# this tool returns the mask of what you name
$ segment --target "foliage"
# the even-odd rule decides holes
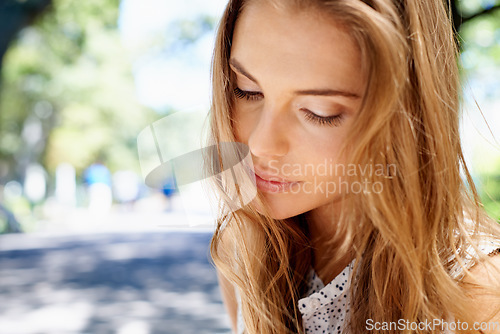
[[[489,167],[482,170],[478,178],[478,182],[480,194],[482,200],[485,208],[488,213],[495,219],[500,222],[500,156],[496,160],[492,159]]]
[[[484,0],[469,0],[467,1],[458,1],[462,13],[466,16],[472,16],[482,10],[491,10],[488,13],[474,19],[466,21],[461,27],[460,31],[462,50],[461,60],[463,65],[464,80],[479,82],[481,87],[477,94],[490,101],[498,99],[498,92],[500,88],[500,82],[495,74],[500,72],[500,9],[492,10],[500,5],[500,1]],[[491,216],[500,221],[500,152],[498,133],[493,133],[496,139],[492,140],[495,150],[488,147],[482,147],[477,150],[477,158],[483,161],[486,153],[488,157],[488,163],[477,166],[476,180],[485,209]],[[475,106],[471,112],[478,113],[481,112]],[[480,135],[488,136],[488,132]]]
[[[40,161],[52,176],[58,164],[69,161],[79,172],[99,158],[112,170],[125,169],[138,170],[136,143],[137,134],[147,125],[158,119],[158,115],[151,110],[139,105],[135,99],[135,90],[131,69],[131,62],[121,43],[117,28],[120,0],[53,0],[51,10],[38,19],[34,24],[22,30],[17,39],[10,45],[2,66],[2,84],[0,88],[0,185],[11,179],[22,180],[27,164]],[[500,69],[500,10],[490,10],[500,4],[498,0],[466,0],[453,2],[464,22],[460,26],[460,39],[463,52],[461,57],[465,76],[479,75],[493,68]],[[144,49],[157,48],[158,53],[169,54],[178,52],[215,27],[215,19],[204,15],[191,19],[172,22],[161,36],[152,34],[149,40],[139,40]],[[500,219],[500,172],[498,168],[479,177],[482,182],[482,196],[486,207],[492,215]],[[495,98],[499,87],[497,82],[486,95]],[[185,128],[177,127],[170,131],[184,132]],[[138,46],[136,52],[145,52]],[[136,60],[139,54],[129,56]],[[479,17],[475,16],[482,12],[487,12]]]
[[[0,177],[4,179],[22,179],[24,167],[30,162],[41,161],[51,175],[59,163],[69,162],[80,172],[97,159],[103,160],[112,170],[123,169],[138,170],[135,142],[138,132],[157,117],[154,112],[141,106],[136,102],[130,62],[121,44],[117,28],[119,0],[55,0],[51,11],[42,17],[32,26],[24,29],[6,54],[3,67],[3,79],[0,103],[0,158],[3,164],[0,168]]]
[[[469,73],[476,72],[481,72],[487,69],[494,67],[498,69],[500,66],[500,10],[496,10],[478,19],[468,21],[462,25],[460,32],[461,40],[463,48],[463,54],[462,58],[464,66]]]

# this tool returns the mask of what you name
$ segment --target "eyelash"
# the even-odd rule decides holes
[[[319,116],[307,109],[301,108],[300,110],[304,112],[304,116],[306,120],[320,125],[334,126],[339,127],[343,119],[343,113],[336,115],[325,117]],[[262,97],[262,93],[258,92],[240,90],[237,86],[234,90],[235,97],[239,99],[244,99],[248,101],[256,101]]]
[[[315,114],[309,110],[305,109],[301,109],[304,113],[305,119],[308,121],[321,125],[333,126],[337,127],[341,125],[341,123],[343,120],[343,115],[342,113],[337,115],[329,116],[327,117],[319,116]]]
[[[243,99],[250,100],[255,101],[253,100],[257,100],[263,95],[259,92],[249,91],[244,91],[237,87],[234,90],[235,97],[239,99]]]

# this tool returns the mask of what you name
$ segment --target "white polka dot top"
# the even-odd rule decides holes
[[[304,329],[306,334],[327,333],[342,333],[346,316],[348,316],[349,308],[349,284],[354,262],[353,261],[337,276],[329,283],[325,286],[314,270],[311,270],[308,291],[305,298],[300,299],[298,307],[302,315]]]
[[[344,325],[345,319],[348,314],[349,309],[348,305],[350,276],[353,269],[354,259],[341,273],[325,286],[314,270],[311,269],[308,280],[308,290],[305,297],[299,300],[298,304],[299,310],[302,315],[304,329],[306,334],[327,333],[341,333]],[[237,334],[244,334],[244,325],[242,316],[240,310],[240,301],[238,296]]]

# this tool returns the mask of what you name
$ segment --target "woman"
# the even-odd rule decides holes
[[[250,168],[259,194],[249,205],[222,218],[212,241],[212,256],[218,269],[224,299],[232,320],[234,331],[252,333],[375,333],[500,332],[500,328],[473,328],[475,321],[500,321],[499,281],[500,256],[493,256],[499,246],[499,226],[484,214],[471,178],[463,159],[459,136],[459,84],[456,46],[445,4],[440,1],[388,0],[246,0],[230,0],[220,24],[213,61],[213,101],[211,113],[212,140],[216,142],[238,142],[248,145],[253,163]]]

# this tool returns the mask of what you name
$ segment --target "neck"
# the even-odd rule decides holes
[[[311,211],[306,215],[309,229],[309,235],[313,249],[314,255],[314,261],[313,266],[315,271],[321,280],[326,284],[332,280],[351,262],[354,257],[354,253],[349,249],[341,249],[346,237],[345,231],[342,227],[339,217],[339,209],[340,205],[336,202],[328,205]]]

